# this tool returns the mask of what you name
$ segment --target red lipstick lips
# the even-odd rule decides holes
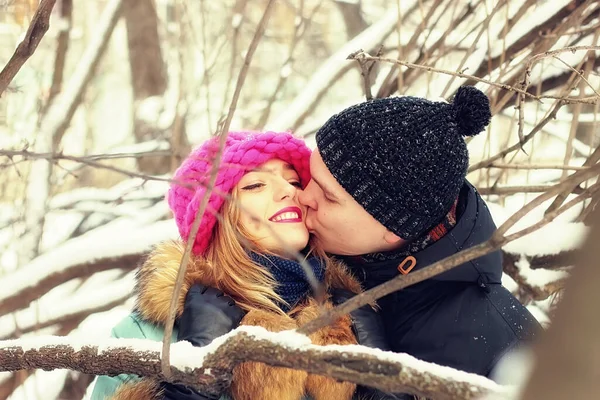
[[[280,210],[268,219],[269,221],[279,223],[293,223],[302,222],[302,210],[298,207],[293,206],[291,207],[286,207]]]

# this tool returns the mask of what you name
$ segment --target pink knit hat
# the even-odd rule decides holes
[[[272,159],[279,159],[292,165],[298,174],[303,187],[307,185],[310,179],[309,162],[311,151],[302,140],[289,133],[265,132],[230,132],[227,138],[214,189],[211,194],[206,211],[203,216],[193,247],[193,254],[203,254],[212,238],[212,231],[217,220],[214,214],[219,212],[224,202],[223,193],[230,193],[246,172]],[[170,188],[167,194],[167,201],[174,215],[181,237],[187,241],[190,234],[190,230],[210,180],[212,165],[219,148],[219,138],[215,137],[208,140],[193,151],[176,171]]]

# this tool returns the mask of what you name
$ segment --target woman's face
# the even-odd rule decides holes
[[[278,159],[273,159],[245,174],[236,186],[237,198],[240,209],[240,222],[244,228],[261,247],[280,255],[287,255],[286,249],[300,251],[308,244],[309,234],[305,225],[306,207],[300,205],[297,196],[302,189],[299,176],[290,164]]]

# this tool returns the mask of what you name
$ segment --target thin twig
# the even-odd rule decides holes
[[[597,100],[595,97],[589,97],[582,99],[569,97],[561,98],[549,95],[538,96],[516,87],[492,81],[487,79],[481,78],[458,71],[452,71],[408,62],[384,57],[378,57],[372,56],[361,50],[350,54],[349,53],[348,59],[358,60],[359,58],[365,61],[375,61],[386,62],[403,66],[410,68],[422,70],[429,72],[433,72],[471,79],[475,81],[487,84],[494,87],[518,93],[524,96],[540,101],[544,99],[556,99],[573,103],[596,104]]]
[[[491,163],[487,168],[509,169],[526,170],[540,170],[547,169],[570,170],[584,170],[590,167],[552,164],[520,164],[498,163]]]
[[[533,138],[535,134],[541,130],[546,124],[556,117],[558,111],[565,103],[562,101],[558,101],[553,108],[544,119],[533,128],[530,133],[525,136],[521,142],[521,140],[517,143],[503,150],[497,154],[485,160],[483,160],[469,167],[468,171],[469,173],[478,169],[482,168],[487,167],[493,163],[497,160],[502,158],[508,154],[519,149],[526,143]]]
[[[41,0],[23,40],[21,42],[8,62],[0,73],[0,97],[6,89],[24,64],[34,53],[50,25],[49,20],[56,0]]]
[[[161,368],[164,375],[170,378],[171,372],[169,357],[170,346],[177,302],[189,261],[193,245],[204,213],[214,186],[218,174],[220,162],[230,126],[244,82],[248,72],[251,61],[258,44],[263,36],[266,25],[275,0],[269,0],[262,17],[258,25],[254,36],[250,44],[241,70],[237,81],[236,86],[228,113],[221,128],[219,144],[219,149],[213,162],[211,173],[211,177],[206,191],[192,225],[178,272],[175,287],[171,299],[169,310],[169,317],[165,325],[165,330],[163,340],[161,363]]]

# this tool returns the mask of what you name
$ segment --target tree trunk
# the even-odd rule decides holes
[[[124,3],[124,13],[126,24],[132,88],[134,105],[133,110],[133,122],[134,136],[137,143],[143,142],[159,138],[164,132],[156,125],[156,121],[148,121],[140,116],[139,107],[144,100],[154,96],[163,97],[167,87],[167,77],[165,65],[162,55],[158,30],[158,18],[155,5],[153,0],[137,0]],[[170,168],[169,156],[160,157],[146,157],[138,158],[138,167],[141,172],[149,174],[162,174],[168,172]]]

